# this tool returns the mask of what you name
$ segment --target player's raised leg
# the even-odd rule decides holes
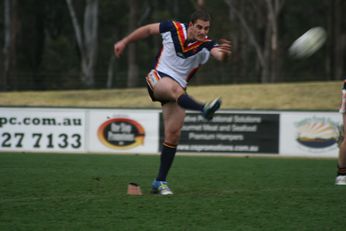
[[[155,86],[154,94],[157,99],[162,99],[167,100],[176,101],[179,106],[185,109],[189,110],[200,111],[203,117],[207,120],[211,120],[216,112],[220,107],[222,103],[220,97],[207,104],[203,104],[197,101],[187,94],[181,86],[174,80],[168,77],[164,77],[159,80]]]

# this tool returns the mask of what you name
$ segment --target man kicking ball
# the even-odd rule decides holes
[[[128,44],[148,37],[148,36],[161,34],[162,40],[162,48],[152,69],[146,77],[147,86],[149,94],[152,100],[161,102],[163,115],[164,131],[164,140],[161,151],[159,172],[152,184],[152,192],[162,195],[169,195],[173,193],[169,187],[166,180],[169,170],[172,165],[175,155],[185,117],[185,109],[190,110],[199,111],[206,120],[211,120],[215,112],[221,107],[221,102],[220,98],[214,100],[209,103],[205,104],[198,102],[186,93],[187,84],[201,65],[206,63],[211,56],[220,61],[224,61],[231,53],[231,42],[222,38],[218,44],[207,37],[210,27],[210,16],[205,10],[198,10],[192,14],[189,24],[171,20],[158,23],[150,24],[140,27],[119,41],[114,46],[115,56],[119,58]]]

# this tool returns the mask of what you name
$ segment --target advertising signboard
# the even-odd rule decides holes
[[[280,154],[287,155],[302,156],[327,157],[325,156],[336,157],[338,153],[338,149],[337,140],[339,135],[339,131],[338,127],[342,124],[342,117],[339,113],[327,112],[286,112],[281,114],[280,125]]]
[[[85,152],[85,112],[82,110],[42,108],[0,108],[0,150],[5,151],[16,151],[39,152]]]
[[[187,113],[182,130],[178,151],[185,152],[200,152],[233,153],[274,153],[278,154],[279,130],[279,114],[275,113],[265,114],[257,113],[235,112],[223,112],[215,115],[212,121],[206,121],[199,113]],[[160,137],[163,137],[163,128],[161,125],[161,133]]]
[[[89,137],[88,150],[92,152],[101,152],[146,153],[158,153],[158,131],[159,125],[158,112],[154,110],[89,110]]]
[[[160,110],[131,109],[84,109],[62,108],[48,108],[32,107],[28,108],[12,107],[0,107],[0,152],[50,152],[73,153],[138,153],[159,154],[164,137],[162,114]],[[192,153],[242,154],[276,154],[288,156],[325,157],[338,157],[338,147],[339,129],[342,124],[342,116],[336,112],[320,112],[252,111],[238,111],[222,110],[215,115],[212,121],[206,121],[199,113],[187,112],[182,130],[177,151],[181,153],[187,152]]]

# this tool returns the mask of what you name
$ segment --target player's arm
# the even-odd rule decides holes
[[[216,59],[219,61],[223,61],[227,60],[227,59],[231,54],[231,41],[224,39],[220,39],[219,44],[213,48],[211,50],[211,55]]]
[[[116,56],[116,57],[120,57],[126,47],[129,43],[149,37],[151,35],[159,34],[160,32],[160,23],[152,23],[154,24],[149,24],[138,28],[128,35],[121,40],[114,44],[114,52]]]

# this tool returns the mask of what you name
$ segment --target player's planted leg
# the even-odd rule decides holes
[[[176,151],[176,145],[172,145],[165,143],[163,143],[160,159],[160,163],[159,172],[157,178],[153,181],[152,186],[152,193],[160,194],[161,195],[169,195],[173,194],[173,193],[170,188],[169,188],[166,180],[169,170],[171,167],[174,160],[175,155]]]
[[[173,194],[169,187],[168,187],[166,179],[175,157],[178,142],[180,137],[181,129],[183,127],[185,115],[185,110],[181,107],[175,102],[170,102],[162,105],[163,116],[164,130],[164,135],[165,139],[162,145],[160,160],[160,165],[158,174],[156,178],[152,184],[152,192],[157,193],[161,195],[169,195]]]
[[[165,143],[162,145],[162,149],[160,159],[160,166],[158,175],[156,179],[156,180],[161,181],[166,181],[167,176],[168,172],[172,165],[176,152],[176,145],[173,145]]]

